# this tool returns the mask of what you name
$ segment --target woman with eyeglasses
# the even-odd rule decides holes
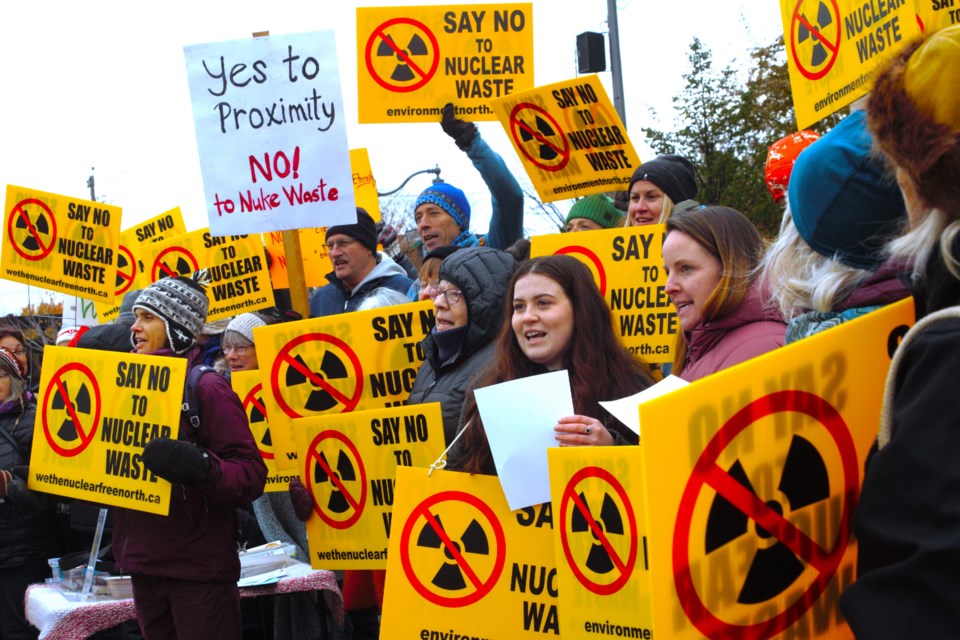
[[[649,387],[654,383],[648,365],[635,358],[623,345],[614,329],[612,315],[589,269],[577,259],[566,255],[551,255],[526,260],[518,266],[507,288],[505,311],[510,321],[500,332],[495,342],[493,360],[473,382],[472,389],[566,368],[569,374],[575,415],[562,417],[554,428],[559,446],[580,446],[638,444],[638,436],[604,410],[598,402],[626,397]],[[495,476],[496,468],[475,399],[470,393],[462,416],[463,432],[450,452],[446,468]]]
[[[0,326],[0,346],[6,349],[16,357],[24,373],[24,378],[27,382],[27,389],[35,393],[37,391],[39,383],[39,376],[36,376],[37,380],[33,380],[32,364],[26,341],[21,330],[12,326]]]
[[[261,315],[254,313],[242,313],[233,318],[227,326],[221,339],[221,349],[226,359],[228,367],[227,378],[229,379],[229,372],[255,370],[259,368],[252,330],[258,327],[269,324]]]
[[[441,402],[446,442],[450,443],[456,432],[469,380],[492,359],[493,341],[503,322],[502,303],[515,263],[510,254],[487,247],[461,248],[442,260],[438,275],[438,286],[432,290],[436,326],[421,344],[426,357],[420,368],[407,404]]]
[[[24,372],[19,359],[8,349],[0,347],[0,461],[0,638],[36,638],[39,632],[26,621],[24,609],[24,593],[29,584],[43,581],[49,574],[47,559],[57,555],[57,528],[54,503],[40,494],[28,490],[26,486],[36,411],[35,400],[26,387]]]

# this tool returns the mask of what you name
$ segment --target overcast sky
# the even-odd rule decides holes
[[[349,146],[367,149],[379,190],[395,189],[412,171],[440,165],[443,179],[466,190],[474,208],[475,228],[480,229],[489,216],[489,197],[471,164],[436,124],[357,125],[355,8],[443,3],[329,1],[168,0],[161,3],[92,0],[85,2],[0,2],[4,95],[0,105],[0,185],[12,184],[89,199],[86,183],[94,166],[97,198],[123,208],[123,229],[179,205],[189,231],[207,226],[182,46],[242,38],[264,29],[276,34],[335,29]],[[713,51],[716,64],[746,65],[748,48],[771,42],[782,30],[778,3],[771,0],[689,0],[685,2],[617,0],[627,126],[642,160],[654,155],[639,133],[642,126],[671,126],[671,97],[681,89],[689,44],[696,35]],[[576,77],[576,34],[586,31],[608,32],[606,0],[583,0],[575,5],[554,0],[533,1],[535,83],[540,86]],[[527,186],[524,171],[498,122],[483,122],[479,130]],[[0,280],[0,313],[16,312],[27,303],[26,286]],[[404,191],[412,197],[428,184],[431,176],[415,177]],[[612,99],[611,73],[599,73]],[[33,302],[45,292],[31,286]],[[536,220],[526,220],[528,229],[539,230]],[[565,212],[570,202],[559,202]]]

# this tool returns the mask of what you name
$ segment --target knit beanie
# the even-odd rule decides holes
[[[695,170],[690,161],[680,155],[662,155],[641,165],[634,171],[628,190],[632,189],[632,185],[638,181],[643,180],[651,182],[659,188],[675,203],[695,198],[698,189],[695,177]]]
[[[768,189],[777,204],[787,195],[787,187],[794,164],[801,151],[820,138],[818,133],[808,130],[803,130],[786,136],[775,142],[769,147],[765,166],[765,181]]]
[[[339,225],[327,227],[326,236],[328,240],[330,236],[339,234],[346,235],[358,241],[372,252],[376,253],[378,241],[378,233],[376,224],[370,215],[362,208],[356,207],[357,219],[357,223],[353,224]]]
[[[414,205],[414,212],[421,204],[431,203],[441,208],[454,219],[461,231],[468,231],[470,223],[470,206],[463,191],[445,182],[436,182],[421,192]]]
[[[60,329],[57,335],[55,346],[63,346],[69,344],[80,331],[80,326],[67,326]]]
[[[591,220],[606,229],[622,226],[625,217],[621,211],[615,207],[611,198],[602,194],[593,194],[577,200],[571,208],[564,222],[565,226],[573,219],[580,218]]]
[[[209,304],[205,289],[209,281],[206,270],[202,269],[189,276],[166,277],[155,282],[141,292],[133,308],[145,310],[163,320],[166,326],[166,332],[171,349],[178,354],[183,353],[196,343],[196,336],[202,331],[206,318]],[[135,343],[131,333],[131,343]]]
[[[226,328],[225,333],[230,332],[234,332],[240,335],[252,344],[254,342],[253,331],[256,327],[266,326],[267,323],[259,316],[253,313],[243,313],[238,315],[230,321]]]
[[[19,361],[13,353],[4,347],[0,347],[0,371],[4,371],[13,377],[23,380],[24,376],[24,372]]]
[[[819,140],[808,147],[797,158],[788,187],[788,201],[793,220],[802,238],[817,252],[855,268],[873,270],[883,261],[882,249],[886,242],[900,230],[901,223],[906,220],[905,205],[898,185],[871,151],[873,141],[866,127],[866,113],[860,109],[849,115]]]

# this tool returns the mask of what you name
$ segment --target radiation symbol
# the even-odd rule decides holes
[[[837,58],[841,34],[838,8],[835,0],[799,0],[795,8],[791,29],[791,51],[795,64],[802,75],[811,80],[820,79],[829,72]]]
[[[136,279],[137,269],[137,262],[128,248],[123,245],[118,245],[117,263],[116,290],[115,295],[121,295],[130,289]]]
[[[185,248],[175,246],[166,248],[158,254],[152,267],[151,277],[153,282],[165,277],[187,276],[200,268],[195,257]]]
[[[770,393],[742,407],[717,431],[699,457],[680,500],[674,529],[672,554],[674,586],[688,619],[708,638],[737,637],[758,640],[772,638],[804,616],[834,580],[848,549],[851,519],[859,485],[858,455],[847,425],[835,408],[817,395],[799,389]]]
[[[273,460],[274,456],[272,440],[270,429],[266,414],[266,409],[261,397],[262,383],[257,383],[247,394],[243,401],[243,405],[247,415],[250,428],[262,457],[266,460]]]
[[[271,371],[271,382],[276,403],[286,415],[294,419],[314,414],[351,411],[356,407],[362,393],[363,373],[358,358],[345,342],[333,336],[318,333],[299,336],[280,349]],[[318,348],[323,350],[319,356],[315,353]]]
[[[22,257],[28,260],[35,261],[41,260],[49,255],[55,245],[57,232],[55,216],[46,204],[39,200],[30,198],[20,201],[12,209],[9,216],[7,230],[9,239],[14,250]]]
[[[546,171],[558,171],[564,168],[569,160],[569,145],[560,126],[547,111],[531,103],[519,103],[513,109],[510,115],[510,129],[517,147],[531,163]]]
[[[315,511],[324,522],[336,529],[346,529],[356,523],[363,511],[367,493],[367,482],[365,470],[357,449],[348,437],[338,431],[328,430],[318,434],[311,443],[306,462],[305,475],[314,503]]]
[[[433,33],[422,23],[412,19],[398,18],[387,21],[374,30],[367,42],[365,55],[367,68],[373,80],[386,89],[395,92],[409,92],[420,88],[430,81],[439,66],[439,45]]]
[[[565,487],[560,505],[561,545],[568,564],[576,579],[590,591],[599,595],[610,595],[620,590],[630,578],[636,564],[638,548],[638,533],[633,507],[623,486],[609,471],[600,467],[585,467],[573,475]]]
[[[418,593],[431,603],[446,607],[467,606],[485,597],[497,582],[503,570],[506,553],[504,532],[493,511],[475,496],[463,492],[449,491],[429,496],[411,512],[404,525],[400,542],[401,564],[410,583]]]
[[[45,437],[52,449],[62,456],[71,457],[81,453],[93,441],[100,418],[101,404],[99,387],[91,370],[85,364],[74,362],[61,367],[51,378],[44,394],[42,414],[42,424]]]
[[[791,586],[804,572],[804,564],[784,543],[776,539],[759,524],[752,521],[719,493],[714,497],[707,520],[705,546],[706,553],[710,554],[748,534],[757,536],[758,546],[736,601],[742,604],[757,604],[774,598]],[[823,459],[817,450],[809,441],[795,434],[792,439],[777,489],[787,500],[783,502],[775,499],[766,501],[767,506],[781,516],[788,517],[791,511],[803,509],[830,497],[829,477]],[[730,476],[752,494],[758,495],[738,459],[728,471]]]

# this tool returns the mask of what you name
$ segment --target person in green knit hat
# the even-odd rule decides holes
[[[570,210],[565,220],[564,232],[571,232],[614,228],[623,226],[625,216],[614,204],[611,198],[602,194],[593,194],[577,200]]]

